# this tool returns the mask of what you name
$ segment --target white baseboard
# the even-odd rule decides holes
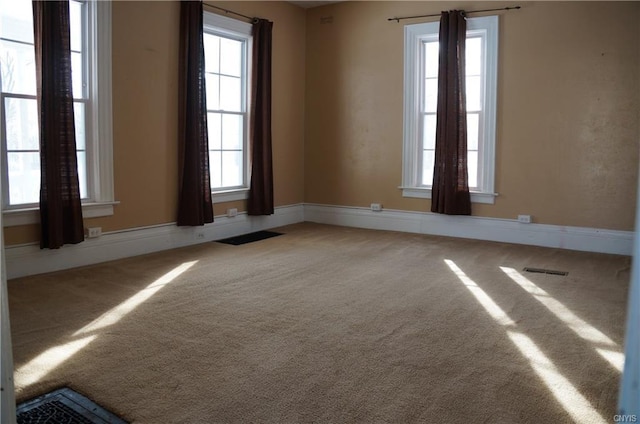
[[[274,215],[254,217],[242,212],[235,217],[217,216],[214,223],[199,227],[177,227],[175,223],[104,233],[101,237],[89,239],[78,245],[66,245],[56,250],[42,250],[34,244],[5,247],[7,278],[14,278],[66,269],[201,243],[305,221],[344,226],[466,238],[623,255],[632,255],[634,232],[537,224],[523,224],[513,220],[465,216],[449,216],[430,213],[389,210],[374,212],[366,208],[336,206],[313,204],[299,204],[276,208]]]
[[[467,216],[452,216],[423,212],[413,212],[393,210],[384,210],[380,212],[374,212],[366,208],[333,206],[314,204],[304,204],[304,221],[345,226],[384,230],[485,240],[584,251],[625,255],[632,255],[634,235],[632,231],[622,231],[577,227],[540,224],[524,224],[514,220]]]
[[[274,215],[266,216],[249,216],[245,213],[240,213],[235,217],[218,216],[213,223],[198,227],[179,227],[172,223],[155,226],[103,233],[101,237],[88,239],[78,245],[67,245],[55,250],[42,250],[35,244],[5,247],[7,277],[8,279],[77,267],[149,253],[201,243],[300,222],[304,220],[304,209],[302,204],[276,207]]]

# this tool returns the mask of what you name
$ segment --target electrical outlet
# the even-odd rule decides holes
[[[198,240],[204,240],[205,238],[205,234],[204,229],[196,229],[195,232],[195,239]]]
[[[238,213],[238,212],[237,208],[230,208],[228,209],[227,210],[227,217],[236,217]]]
[[[382,205],[379,203],[372,203],[371,206],[371,211],[378,212],[382,211]]]
[[[87,228],[86,232],[86,236],[89,238],[96,238],[101,236],[102,232],[101,227],[90,227],[92,228]]]
[[[531,215],[518,215],[518,222],[523,223],[531,223]]]

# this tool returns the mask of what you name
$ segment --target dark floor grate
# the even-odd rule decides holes
[[[260,231],[251,233],[238,236],[220,240],[216,242],[234,245],[240,245],[262,240],[282,235],[282,233],[280,233],[269,231]]]
[[[79,424],[92,424],[92,421],[84,417],[58,400],[54,400],[40,405],[18,415],[17,420],[18,424],[60,423]]]
[[[526,267],[525,266],[524,271],[534,273],[540,273],[553,275],[564,276],[568,275],[568,272],[564,271],[551,270],[547,269],[535,268]]]
[[[62,388],[34,399],[25,402],[17,406],[17,424],[127,424],[126,422],[111,413],[84,396],[68,388]]]

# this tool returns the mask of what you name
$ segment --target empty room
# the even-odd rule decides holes
[[[637,422],[638,418],[638,280],[634,261],[640,137],[640,3],[599,1],[203,1],[0,0],[2,251],[2,422],[155,423],[588,423]]]

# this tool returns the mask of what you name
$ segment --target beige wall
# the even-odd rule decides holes
[[[512,219],[518,214],[530,214],[540,223],[626,230],[633,230],[638,163],[639,43],[640,4],[632,2],[524,2],[522,10],[501,13],[500,32],[496,191],[500,193],[495,205],[474,205],[474,215]],[[378,201],[386,208],[413,211],[429,211],[429,200],[403,198],[399,189],[402,167],[403,24],[386,21],[392,16],[434,13],[454,7],[472,9],[507,5],[495,2],[389,2],[353,1],[306,10],[284,2],[210,2],[249,15],[274,20],[273,47],[273,126],[275,197],[276,206],[306,202],[363,207]],[[86,220],[86,226],[101,226],[107,231],[174,222],[177,204],[177,76],[179,3],[166,1],[114,1],[113,6],[113,99],[115,194],[119,204],[111,217]],[[38,240],[38,226],[4,228],[7,246]],[[245,201],[215,205],[215,214],[223,214],[228,206],[245,210]],[[320,17],[333,16],[332,24],[320,24]]]
[[[500,194],[494,205],[473,205],[473,215],[501,218],[514,218],[519,214],[531,214],[535,222],[623,230],[633,230],[638,171],[639,41],[640,4],[633,2],[524,2],[520,11],[501,12],[500,27],[496,177],[496,191]],[[431,207],[428,200],[403,198],[400,189],[402,170],[403,23],[387,22],[388,17],[435,13],[452,8],[475,9],[507,6],[498,2],[343,2],[310,10],[307,14],[307,69],[305,167],[305,202],[366,207],[372,202],[381,202],[385,208],[425,212]],[[332,17],[333,23],[321,23],[322,17]]]
[[[171,1],[114,1],[112,5],[113,105],[114,166],[115,197],[121,203],[115,207],[115,215],[108,217],[85,220],[85,226],[101,226],[104,231],[109,231],[175,222],[177,210],[177,110],[179,3]],[[305,10],[284,2],[247,2],[228,4],[212,2],[252,16],[256,15],[273,21],[273,131],[274,193],[276,206],[303,202],[303,173],[305,34]],[[39,240],[37,225],[5,228],[6,246]],[[240,211],[245,210],[245,201],[214,205],[215,214],[223,214],[227,207],[237,207]]]

